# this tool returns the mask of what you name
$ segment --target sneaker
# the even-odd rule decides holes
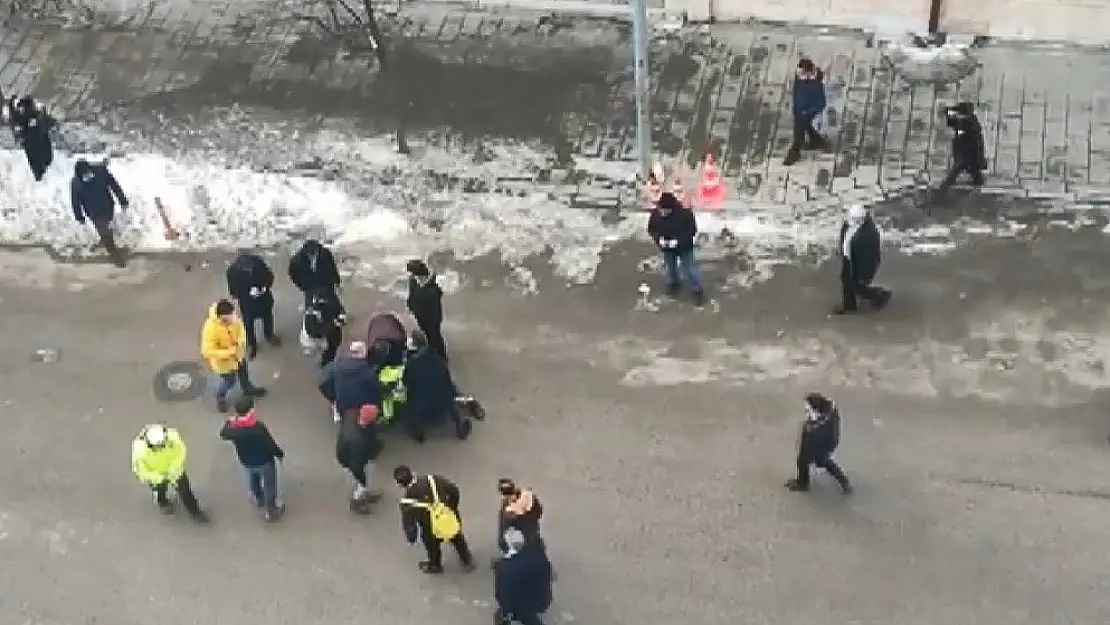
[[[417,564],[420,571],[426,574],[433,575],[443,574],[444,571],[442,565],[434,565],[430,562],[426,561],[422,561]]]
[[[364,486],[360,484],[361,485],[356,485],[351,497],[354,500],[361,501],[366,499],[369,493],[369,489]]]
[[[285,511],[284,503],[279,503],[274,509],[264,511],[263,519],[268,523],[272,523],[278,521],[283,515]]]
[[[892,297],[892,292],[884,289],[882,292],[872,304],[874,310],[878,311],[883,309],[889,302]]]
[[[785,487],[789,490],[793,492],[807,492],[809,489],[809,485],[801,483],[798,479],[792,479],[786,482]]]

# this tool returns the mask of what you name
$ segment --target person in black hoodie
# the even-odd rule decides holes
[[[336,443],[336,460],[354,479],[355,487],[350,500],[351,511],[361,514],[369,513],[371,505],[381,499],[381,494],[371,490],[374,462],[382,450],[383,444],[376,430],[382,399],[382,394],[376,369],[367,362],[368,349],[365,342],[357,341],[350,344],[348,353],[323,368],[319,389],[324,396],[333,406],[333,411],[339,424]]]
[[[320,367],[325,367],[334,360],[343,339],[343,328],[347,322],[347,313],[335,290],[327,287],[319,287],[317,291],[311,295],[306,305],[304,313],[303,327],[305,335],[312,341],[324,343],[320,356]]]
[[[118,200],[121,210],[126,210],[130,204],[119,184],[105,163],[93,164],[84,159],[78,159],[74,166],[74,174],[70,184],[72,209],[76,221],[83,225],[87,219],[91,220],[102,245],[117,266],[125,266],[123,254],[116,244],[112,227],[116,202]]]
[[[323,289],[327,289],[338,293],[340,285],[340,278],[333,253],[325,246],[315,239],[306,240],[301,248],[289,261],[288,274],[291,281],[304,295],[306,308],[311,297]]]
[[[51,132],[56,122],[31,96],[24,96],[10,105],[9,120],[15,139],[23,149],[29,166],[36,181],[41,181],[53,160],[53,150]]]
[[[227,288],[230,296],[236,300],[246,329],[248,357],[252,359],[257,355],[258,347],[256,332],[256,323],[261,320],[264,336],[269,343],[276,347],[282,344],[274,329],[274,300],[272,290],[275,276],[265,261],[260,256],[244,249],[236,257],[228,267],[226,273]]]
[[[942,195],[964,173],[969,175],[974,185],[979,186],[984,184],[983,170],[987,168],[983,132],[972,103],[968,102],[961,102],[945,108],[946,123],[954,132],[952,140],[952,166],[937,192]]]
[[[677,296],[681,288],[682,276],[687,281],[693,292],[693,302],[699,307],[704,305],[705,297],[696,255],[695,239],[698,232],[695,216],[691,210],[683,206],[674,194],[668,192],[662,194],[657,206],[651,213],[648,223],[648,233],[662,253],[667,282],[667,291],[672,297]]]
[[[418,330],[412,333],[413,352],[409,357],[405,366],[402,381],[409,394],[403,410],[403,424],[412,438],[423,444],[428,429],[442,423],[445,417],[451,422],[459,439],[466,439],[472,431],[472,422],[461,413],[456,399],[459,394],[446,363],[435,353],[422,332]]]
[[[403,491],[400,507],[402,528],[409,545],[420,539],[426,551],[428,559],[419,563],[420,570],[427,574],[443,574],[442,553],[440,541],[434,534],[431,517],[430,507],[436,499],[454,513],[459,523],[459,532],[449,540],[465,570],[469,572],[474,569],[473,557],[461,527],[462,519],[459,509],[461,494],[457,484],[441,475],[422,475],[417,477],[408,466],[398,465],[393,472],[394,480]]]
[[[250,496],[255,506],[263,509],[265,521],[270,522],[277,521],[284,512],[284,505],[280,497],[277,476],[277,461],[284,459],[285,454],[265,424],[257,418],[253,400],[247,396],[240,396],[234,403],[235,414],[227,419],[219,433],[221,438],[232,443],[246,476]]]
[[[407,304],[408,309],[416,320],[419,328],[426,335],[428,346],[446,362],[448,359],[445,341],[442,333],[443,313],[442,299],[444,294],[435,277],[426,263],[420,260],[410,260],[406,267],[409,274]]]
[[[838,483],[845,495],[851,494],[853,489],[846,475],[837,463],[833,460],[832,455],[838,446],[840,437],[840,414],[834,403],[829,399],[818,393],[809,393],[805,399],[805,403],[807,416],[802,425],[799,439],[797,459],[797,477],[788,481],[786,485],[789,490],[797,492],[808,491],[810,486],[810,467],[814,466],[826,470]]]
[[[553,570],[542,541],[537,538],[529,539],[520,531],[510,527],[501,540],[508,548],[494,567],[495,598],[497,605],[494,617],[495,625],[510,625],[515,622],[524,625],[542,625],[541,615],[549,609],[553,599]]]
[[[883,308],[889,301],[892,295],[889,290],[872,285],[881,261],[881,237],[877,227],[868,210],[862,205],[854,205],[849,210],[847,218],[841,228],[838,249],[841,260],[840,280],[842,289],[842,303],[832,310],[834,314],[846,314],[858,311],[858,298],[862,298],[870,302],[875,311]]]

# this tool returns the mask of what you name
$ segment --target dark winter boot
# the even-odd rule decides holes
[[[789,490],[793,492],[809,492],[809,484],[804,484],[796,478],[786,481],[785,487]]]
[[[694,306],[698,308],[704,307],[706,300],[704,291],[699,290],[694,292],[692,296]]]
[[[872,303],[874,310],[882,310],[889,302],[892,296],[892,292],[883,288]]]
[[[282,340],[277,334],[266,337],[267,342],[271,345],[275,347],[280,347],[282,344]]]
[[[800,160],[800,152],[792,150],[786,155],[783,161],[783,166],[792,166]]]
[[[434,565],[428,561],[422,561],[417,564],[419,568],[424,574],[435,575],[442,574],[444,571],[442,565]]]

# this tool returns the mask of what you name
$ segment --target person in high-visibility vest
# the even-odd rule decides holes
[[[407,401],[408,393],[403,378],[405,369],[404,365],[386,365],[379,368],[378,378],[382,391],[382,408],[381,423],[385,425],[391,424],[397,416],[398,411],[402,409],[402,405]]]

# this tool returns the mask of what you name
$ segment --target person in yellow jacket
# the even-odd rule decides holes
[[[174,507],[168,496],[169,489],[173,487],[186,510],[194,520],[204,523],[208,522],[208,516],[202,509],[191,487],[185,468],[187,453],[187,448],[179,432],[175,429],[160,423],[146,425],[132,443],[132,470],[137,479],[150,488],[155,502],[163,513],[168,514],[173,513]]]
[[[266,390],[251,384],[246,356],[247,350],[247,335],[245,326],[240,316],[236,313],[234,305],[228,299],[221,299],[210,307],[208,316],[203,325],[201,335],[201,354],[210,369],[219,378],[216,391],[217,409],[221,412],[227,412],[229,408],[227,396],[235,386],[237,382],[243,395],[256,398],[266,395]]]

